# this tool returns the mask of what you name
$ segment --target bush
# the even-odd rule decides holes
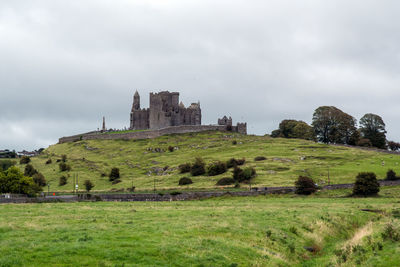
[[[35,174],[37,174],[37,170],[30,164],[27,164],[25,167],[24,171],[24,175],[27,176],[31,177]]]
[[[112,181],[112,185],[114,185],[119,183],[122,181],[120,179],[116,179]]]
[[[89,180],[85,180],[84,183],[85,188],[87,192],[90,192],[91,190],[94,186],[94,184]]]
[[[30,157],[26,156],[22,156],[20,160],[20,164],[27,164],[31,161]]]
[[[375,173],[369,172],[362,172],[357,175],[355,185],[354,183],[353,191],[353,195],[360,196],[364,196],[375,195],[379,192],[380,188],[380,186],[377,180]]]
[[[366,138],[361,138],[360,140],[356,142],[357,147],[358,146],[365,147],[372,147],[372,144],[370,140]]]
[[[296,194],[305,195],[309,195],[317,191],[317,187],[313,180],[311,178],[303,176],[299,176],[297,181],[295,183],[295,192]]]
[[[218,161],[219,162],[210,163],[207,167],[207,172],[208,176],[213,176],[221,174],[226,172],[227,168],[225,163]]]
[[[16,167],[12,165],[8,170],[4,172],[0,172],[0,193],[26,194],[29,196],[34,196],[41,191],[40,187],[34,183],[33,178],[24,176],[22,172]]]
[[[5,171],[16,164],[16,162],[11,160],[0,160],[0,171]]]
[[[47,160],[45,164],[51,164],[52,163],[52,159],[51,158]]]
[[[394,227],[392,223],[387,223],[385,227],[383,232],[381,234],[382,238],[385,240],[400,241],[400,231]]]
[[[235,159],[233,158],[229,159],[226,163],[226,166],[228,169],[233,167],[238,165],[237,164],[237,163]]]
[[[59,186],[62,186],[67,184],[67,177],[65,176],[61,176],[59,179]]]
[[[61,156],[61,160],[62,162],[66,162],[67,160],[67,154],[66,156],[65,154]]]
[[[71,169],[70,165],[69,165],[64,162],[60,162],[59,164],[59,168],[61,172],[68,171],[72,170]]]
[[[386,179],[389,180],[397,180],[397,178],[396,174],[393,170],[389,170],[386,175]]]
[[[169,152],[173,152],[174,151],[174,147],[173,146],[169,146],[168,148]]]
[[[258,156],[254,158],[254,161],[261,161],[266,160],[266,157],[262,156]]]
[[[235,183],[235,180],[232,178],[227,177],[225,178],[221,178],[221,179],[217,181],[216,185],[222,186],[227,185],[231,185]]]
[[[232,142],[233,145],[236,145],[237,143],[236,139],[235,141],[234,139]]]
[[[41,187],[45,186],[47,183],[45,178],[42,174],[38,172],[39,173],[37,173],[32,176],[33,180],[35,183],[36,184]]]
[[[254,168],[252,167],[247,167],[249,168],[244,168],[243,173],[243,180],[248,181],[254,177],[256,176],[256,172]]]
[[[113,167],[115,168],[112,168],[110,173],[109,176],[109,181],[113,181],[112,182],[119,179],[120,177],[120,175],[119,168]]]
[[[241,158],[243,159],[238,159],[236,160],[236,164],[239,166],[243,165],[245,162],[245,158]]]
[[[179,171],[182,175],[182,173],[187,173],[191,171],[191,164],[189,163],[184,163],[186,164],[182,164],[178,166]]]
[[[238,182],[240,183],[241,182],[250,181],[256,174],[256,172],[254,168],[250,167],[243,169],[240,168],[236,166],[234,169],[233,174],[233,179]]]
[[[191,165],[191,169],[190,171],[192,176],[197,176],[202,175],[206,173],[205,169],[205,165],[204,161],[200,158],[196,158],[194,163]]]
[[[188,185],[193,183],[193,182],[190,178],[186,177],[184,177],[179,180],[179,185]]]
[[[227,168],[231,168],[236,166],[240,166],[244,164],[245,162],[245,158],[241,159],[238,159],[233,158],[229,159],[226,163]]]
[[[127,191],[130,192],[134,192],[136,187],[134,186],[127,188]]]

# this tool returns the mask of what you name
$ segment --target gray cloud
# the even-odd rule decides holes
[[[209,1],[205,0],[185,1],[178,0],[166,1],[99,1],[16,1],[0,2],[0,148],[32,149],[47,146],[57,141],[58,137],[100,128],[102,115],[106,116],[108,126],[115,128],[128,126],[132,95],[137,88],[140,92],[144,106],[148,105],[148,92],[162,90],[179,91],[184,104],[201,101],[204,124],[215,123],[217,118],[225,114],[230,115],[237,121],[247,121],[250,133],[261,134],[268,133],[275,128],[282,119],[293,118],[310,122],[314,110],[320,105],[334,105],[359,119],[363,114],[371,112],[381,115],[387,124],[388,138],[400,141],[400,128],[396,123],[396,105],[400,95],[399,85],[400,55],[398,34],[400,26],[398,15],[400,5],[398,1],[296,1]]]

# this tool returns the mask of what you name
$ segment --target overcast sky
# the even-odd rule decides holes
[[[318,106],[333,105],[359,119],[366,113],[379,114],[385,121],[389,139],[400,141],[400,126],[398,122],[400,91],[400,1],[304,0],[259,0],[189,0],[115,0],[69,1],[48,0],[24,1],[0,1],[0,149],[31,150],[57,143],[59,137],[90,131],[101,127],[102,116],[106,117],[107,127],[118,128],[128,127],[133,94],[137,89],[141,95],[142,107],[148,107],[148,93],[164,90],[178,91],[185,105],[200,101],[204,124],[216,123],[218,116],[231,115],[234,121],[248,122],[248,133],[259,134],[269,133],[276,128],[281,120],[291,118],[311,122],[313,112]]]

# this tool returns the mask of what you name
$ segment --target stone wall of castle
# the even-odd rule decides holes
[[[172,92],[164,91],[159,93],[150,93],[150,104],[148,109],[140,109],[140,97],[137,91],[135,94],[130,117],[130,129],[134,130],[141,129],[159,129],[172,126],[189,125],[201,125],[201,113],[200,104],[193,104],[186,109],[183,104],[179,104],[179,92]]]
[[[141,131],[136,132],[120,133],[108,133],[94,132],[83,134],[60,138],[59,143],[73,142],[83,140],[97,140],[95,139],[104,140],[123,139],[127,140],[132,139],[146,139],[155,138],[163,135],[172,134],[178,134],[195,132],[210,131],[227,131],[226,126],[212,125],[182,125],[178,126],[168,127],[161,129]],[[232,127],[232,132],[238,132],[238,128],[235,126]]]

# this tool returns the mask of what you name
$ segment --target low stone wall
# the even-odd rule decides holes
[[[196,192],[183,192],[176,194],[168,194],[170,193],[162,194],[153,193],[145,194],[136,193],[128,194],[90,194],[68,195],[52,196],[33,198],[19,196],[15,196],[12,198],[0,198],[0,203],[30,203],[53,202],[65,202],[88,201],[109,201],[113,202],[138,201],[176,201],[195,200],[215,197],[228,196],[252,196],[272,194],[285,194],[293,192],[295,188],[293,187],[255,187],[248,191],[236,191],[232,192],[224,191],[214,191],[206,192],[208,191]],[[326,185],[321,188],[324,190],[330,190],[352,188],[354,184],[334,184],[332,185]],[[400,185],[400,180],[393,181],[381,180],[379,182],[381,186],[393,186]]]
[[[122,133],[103,133],[97,132],[93,133],[88,133],[66,137],[59,138],[59,143],[73,142],[83,140],[92,140],[97,139],[102,140],[125,139],[125,140],[136,139],[146,139],[155,138],[163,135],[172,134],[178,134],[195,132],[210,131],[226,131],[226,126],[214,125],[184,125],[178,126],[169,127],[161,129]],[[233,126],[232,129],[233,132],[237,132],[237,127]]]

